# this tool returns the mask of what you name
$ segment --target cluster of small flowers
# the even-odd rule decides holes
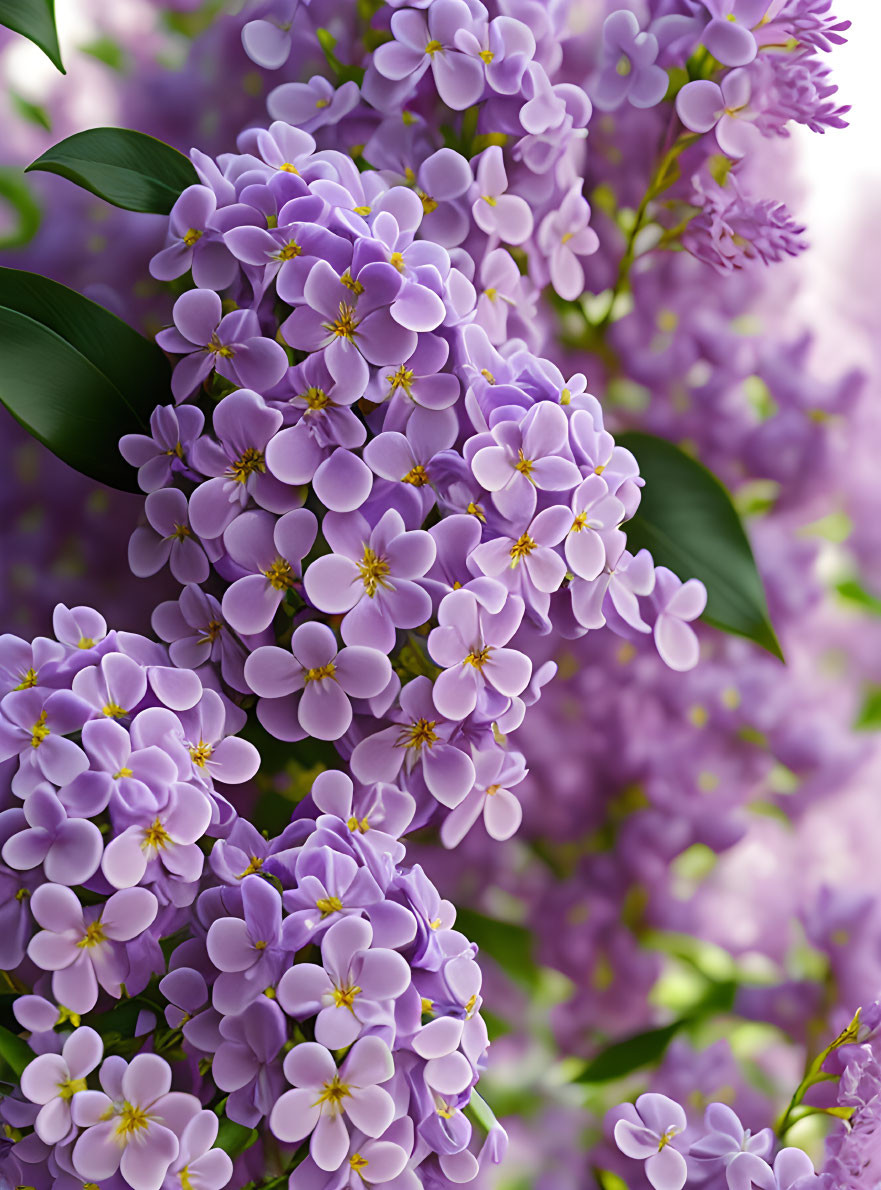
[[[523,622],[576,635],[607,624],[624,635],[654,633],[662,657],[676,669],[694,665],[698,647],[688,623],[703,611],[704,589],[627,552],[622,524],[638,507],[640,480],[634,456],[615,444],[581,373],[569,378],[507,333],[504,309],[517,303],[516,286],[502,293],[502,273],[520,273],[499,240],[522,242],[532,227],[526,199],[509,195],[501,147],[491,144],[473,163],[446,146],[435,150],[411,178],[356,167],[350,155],[318,145],[311,134],[280,119],[241,135],[238,152],[213,160],[193,151],[202,182],[184,192],[171,215],[168,246],[153,260],[153,274],[171,279],[191,269],[197,285],[174,303],[174,328],[159,333],[159,344],[180,358],[171,382],[178,405],[155,411],[151,435],[124,438],[122,452],[139,470],[148,523],[132,536],[129,559],[136,574],[151,575],[167,564],[186,589],[178,604],[159,607],[153,625],[181,665],[216,661],[230,689],[257,695],[260,722],[279,739],[338,739],[359,781],[402,780],[418,800],[417,826],[437,815],[438,805],[458,813],[444,837],[454,843],[485,807],[486,822],[499,839],[515,832],[521,811],[505,785],[526,770],[505,753],[495,734],[514,729],[552,671],[533,672],[527,656],[509,644]],[[336,104],[322,93],[312,106],[341,120],[381,119],[372,108]],[[471,254],[434,230],[442,213],[475,243]],[[501,269],[479,299],[471,278],[492,256]],[[529,226],[521,237],[506,221],[511,212]],[[213,572],[220,601],[201,587]],[[464,181],[448,201],[444,187],[457,177]],[[322,618],[333,617],[345,646]]]
[[[343,771],[323,772],[284,833],[269,841],[237,813],[214,785],[247,782],[260,762],[254,746],[230,733],[245,715],[191,671],[171,666],[165,648],[139,636],[111,631],[92,609],[57,607],[54,640],[0,637],[0,754],[7,791],[0,819],[4,900],[0,960],[17,997],[12,1009],[36,1056],[23,1071],[20,1098],[5,1097],[1,1111],[15,1142],[4,1149],[0,1174],[42,1190],[65,1190],[83,1181],[135,1190],[196,1186],[220,1190],[234,1173],[231,1158],[216,1146],[220,1116],[251,1129],[264,1119],[296,1168],[291,1186],[339,1186],[343,1176],[402,1189],[469,1182],[479,1171],[467,1109],[489,1042],[479,1011],[481,979],[473,945],[452,927],[456,915],[418,868],[404,869],[401,836],[413,819],[415,801],[400,790],[358,792]],[[481,1159],[499,1160],[505,1135],[490,1124]],[[244,1155],[242,1182],[261,1175],[266,1156]],[[131,1006],[128,1037],[118,1017]],[[97,1069],[101,1090],[90,1088],[89,1077]]]

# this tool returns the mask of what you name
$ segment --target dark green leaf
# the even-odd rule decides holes
[[[51,131],[51,120],[45,107],[34,103],[11,91],[10,98],[17,113],[25,120],[42,128],[47,131]]]
[[[638,512],[625,527],[629,548],[634,552],[644,547],[650,550],[657,564],[666,566],[684,580],[694,576],[704,582],[708,597],[704,618],[715,627],[752,640],[782,660],[782,654],[768,612],[765,593],[744,528],[726,489],[710,471],[672,443],[641,432],[629,432],[619,435],[616,440],[635,454],[646,482]]]
[[[535,987],[540,977],[540,970],[533,957],[533,940],[531,932],[522,926],[492,918],[465,908],[457,910],[456,927],[471,941],[475,942],[482,953],[490,957],[513,979],[530,988]]]
[[[170,368],[161,350],[108,311],[66,287],[35,274],[0,267],[0,352],[4,364],[0,373],[0,400],[26,429],[72,467],[111,486],[136,492],[136,474],[120,456],[117,443],[124,433],[145,431],[152,410],[167,399]]]
[[[231,1120],[224,1116],[220,1121],[215,1147],[220,1148],[233,1158],[250,1148],[257,1140],[260,1134],[254,1129],[250,1129]]]
[[[849,578],[838,583],[836,590],[839,596],[848,603],[854,605],[861,610],[876,616],[881,616],[881,600],[877,596],[866,590],[857,578]]]
[[[853,726],[856,730],[875,731],[881,730],[881,686],[872,685],[866,688],[862,705]]]
[[[622,1077],[648,1065],[656,1063],[663,1055],[672,1039],[685,1025],[685,1019],[680,1019],[666,1026],[630,1036],[605,1048],[589,1062],[576,1081],[589,1083],[602,1082]]]
[[[65,73],[61,58],[55,22],[54,7],[54,0],[0,0],[0,24],[25,37],[38,46],[61,72]]]
[[[0,203],[8,206],[15,214],[15,222],[10,221],[10,226],[5,235],[0,236],[0,249],[23,247],[31,241],[39,229],[42,218],[42,212],[20,169],[0,166]]]
[[[182,190],[200,181],[192,163],[180,152],[163,142],[138,131],[121,128],[95,128],[70,136],[48,150],[29,166],[27,170],[42,170],[60,175],[116,206],[137,212],[168,214]]]
[[[18,1079],[25,1068],[35,1056],[33,1052],[24,1040],[12,1031],[4,1027],[0,1027],[0,1056],[6,1063]]]

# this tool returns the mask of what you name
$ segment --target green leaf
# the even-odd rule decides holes
[[[881,686],[871,685],[866,688],[861,708],[853,725],[855,730],[870,731],[876,731],[881,730]]]
[[[746,534],[727,490],[711,472],[672,443],[641,432],[628,432],[617,436],[617,442],[634,453],[646,482],[638,512],[625,527],[630,550],[649,549],[656,563],[667,567],[684,580],[694,576],[705,583],[708,597],[704,620],[724,631],[748,638],[782,660],[782,653],[769,617],[765,593]]]
[[[38,46],[47,56],[62,74],[66,73],[62,63],[55,22],[54,7],[54,0],[0,0],[0,25],[20,34]]]
[[[0,204],[8,206],[15,215],[15,221],[10,220],[10,225],[5,235],[0,236],[0,249],[16,248],[24,246],[31,241],[39,229],[42,219],[42,211],[20,169],[0,166]]]
[[[220,1121],[215,1147],[220,1148],[233,1158],[237,1156],[252,1146],[259,1138],[258,1132],[235,1122],[224,1116]]]
[[[24,1040],[6,1027],[0,1027],[0,1055],[18,1079],[22,1073],[35,1056],[33,1052]]]
[[[30,433],[71,466],[94,479],[124,490],[137,491],[136,473],[120,456],[117,445],[122,434],[146,430],[152,410],[162,401],[169,388],[170,368],[160,349],[101,306],[47,278],[19,270],[0,268],[0,401]]]
[[[94,128],[73,135],[53,146],[27,168],[58,174],[116,206],[137,212],[168,214],[183,190],[199,181],[195,168],[185,156],[164,142],[137,131],[123,128]]]
[[[658,1061],[663,1055],[672,1039],[685,1025],[685,1019],[680,1019],[660,1028],[638,1033],[606,1047],[591,1060],[575,1081],[583,1083],[595,1083],[619,1078]]]
[[[456,927],[478,946],[480,951],[492,958],[512,978],[529,988],[533,988],[538,984],[541,974],[533,956],[533,940],[531,932],[523,926],[489,917],[469,909],[457,910]]]

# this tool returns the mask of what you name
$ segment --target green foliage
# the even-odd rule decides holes
[[[0,1056],[18,1080],[26,1067],[36,1056],[24,1040],[15,1033],[4,1027],[0,1027]]]
[[[62,74],[66,73],[62,63],[55,21],[54,0],[0,0],[0,25],[20,34],[38,46],[52,62]]]
[[[746,533],[727,490],[708,469],[670,442],[641,432],[628,432],[617,436],[617,442],[635,454],[646,482],[638,512],[625,527],[629,548],[634,552],[644,547],[650,550],[657,564],[666,566],[684,580],[694,576],[703,581],[707,589],[707,606],[704,617],[709,623],[726,632],[746,637],[782,660],[782,653],[770,620],[765,593]]]
[[[199,180],[195,168],[187,157],[162,141],[135,130],[122,128],[94,128],[73,135],[56,144],[30,165],[28,169],[58,174],[114,205],[134,212],[168,214],[182,191]]]

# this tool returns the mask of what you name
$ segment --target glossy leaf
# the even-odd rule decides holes
[[[533,938],[531,932],[523,926],[495,919],[468,909],[458,909],[455,927],[462,931],[469,939],[477,944],[481,953],[490,957],[513,979],[530,988],[535,987],[540,979],[540,970],[533,957]]]
[[[124,490],[137,491],[136,474],[120,456],[117,445],[122,434],[146,430],[152,410],[168,398],[170,375],[169,364],[159,348],[102,307],[58,283],[24,271],[0,268],[0,353],[4,362],[0,375],[0,401],[27,430],[69,465],[94,479]]]
[[[123,128],[94,128],[72,135],[51,148],[29,166],[28,170],[46,171],[60,175],[116,206],[136,212],[168,214],[181,192],[199,181],[195,168],[188,158],[164,142],[140,132]]]
[[[0,0],[0,25],[20,34],[38,46],[59,70],[63,75],[65,71],[62,63],[55,21],[54,0]]]
[[[663,1055],[672,1039],[685,1025],[685,1020],[681,1019],[659,1028],[639,1033],[612,1044],[601,1051],[589,1062],[576,1081],[587,1083],[603,1082],[624,1076],[658,1061]]]
[[[26,1067],[35,1057],[34,1053],[23,1039],[5,1027],[0,1027],[0,1056],[18,1079]]]
[[[718,629],[748,638],[782,660],[782,653],[770,620],[764,589],[744,527],[724,486],[708,469],[670,442],[638,431],[617,435],[617,442],[634,453],[646,482],[637,514],[624,526],[632,553],[647,547],[657,564],[666,566],[684,580],[696,576],[707,587],[707,606],[703,618]]]

